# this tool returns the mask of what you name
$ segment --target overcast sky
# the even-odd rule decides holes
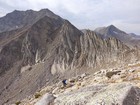
[[[92,29],[92,30],[98,27],[107,26],[111,24],[112,24],[121,29],[129,33],[133,32],[140,35],[140,0],[0,0],[0,17],[5,15],[5,14],[14,10],[25,10],[29,9],[38,10],[45,8],[47,8],[62,17],[69,20],[69,21],[80,29],[89,28],[87,29]]]

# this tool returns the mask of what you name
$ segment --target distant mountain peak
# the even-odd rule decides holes
[[[106,27],[113,28],[117,28],[115,26],[111,24],[112,25],[110,25]]]
[[[112,35],[122,33],[125,33],[113,25],[110,25],[106,27],[101,27],[97,28],[94,30],[95,32],[105,36],[106,37],[110,37],[110,35],[114,34]]]
[[[128,34],[125,32],[119,29],[113,25],[110,25],[106,27],[101,27],[94,30],[97,34],[101,35],[102,38],[106,39],[112,37],[113,37],[123,42],[129,46],[129,45],[133,45],[131,46],[136,45],[139,44],[137,42],[139,41],[136,41],[140,39],[139,36],[138,36],[133,33]]]
[[[105,28],[106,32],[106,33],[111,35],[112,34],[116,34],[114,35],[119,34],[127,34],[125,32],[119,29],[115,26],[114,25],[110,25]]]
[[[108,27],[107,25],[107,29],[109,29],[111,31],[118,31],[119,30],[120,31],[118,28],[113,25],[109,25]]]

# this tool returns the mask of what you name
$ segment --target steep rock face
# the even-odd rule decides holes
[[[62,25],[62,22],[57,20],[58,19],[53,19],[46,16],[45,17],[41,19],[30,28],[24,40],[23,41],[22,46],[23,44],[22,49],[24,58],[23,56],[23,59],[25,59],[25,65],[31,63],[31,65],[37,63],[42,60],[43,60],[43,59],[47,53],[49,48],[48,48],[50,43],[52,43],[52,41],[55,36],[54,32]]]
[[[65,73],[63,72],[70,72],[70,70],[74,70],[86,67],[85,68],[84,70],[87,70],[87,68],[92,68],[93,73],[94,71],[95,69],[104,68],[108,68],[114,66],[126,64],[129,62],[134,62],[140,59],[138,58],[139,54],[139,51],[136,49],[132,49],[127,46],[120,41],[112,37],[107,39],[103,39],[99,36],[95,34],[95,32],[88,30],[86,30],[85,33],[83,33],[79,36],[76,38],[75,36],[76,42],[72,42],[73,41],[69,38],[70,39],[65,39],[66,42],[68,42],[63,45],[63,48],[61,47],[58,48],[58,59],[56,56],[52,67],[52,74],[56,73],[56,72],[60,73],[59,72]],[[68,34],[67,33],[67,38],[68,38]],[[71,40],[71,42],[69,42],[69,41]],[[72,45],[73,47],[73,48],[71,47]],[[132,58],[129,57],[132,56]],[[80,72],[82,71],[77,71]],[[66,46],[68,47],[65,47]],[[94,67],[94,70],[93,69]]]
[[[24,67],[33,65],[40,62],[43,59],[47,52],[47,49],[52,46],[50,46],[51,41],[53,37],[55,30],[61,26],[63,22],[60,21],[56,19],[50,18],[46,16],[45,17],[41,19],[29,28],[21,30],[18,30],[12,31],[13,35],[12,36],[8,36],[10,32],[3,33],[7,36],[8,37],[3,39],[3,41],[1,45],[0,60],[0,77],[1,75],[0,81],[2,85],[0,87],[0,96],[1,98],[0,103],[2,103],[6,100],[12,97],[15,97],[15,94],[18,94],[22,89],[24,90],[19,97],[24,97],[33,93],[39,88],[46,83],[46,79],[42,78],[45,73],[43,72],[47,72],[44,67],[43,65],[39,66],[33,69],[37,72],[31,71],[32,73],[28,75],[21,75],[24,74],[23,69]],[[44,82],[40,85],[37,81],[36,83],[37,79],[38,81],[42,81]],[[2,81],[8,78],[6,82]],[[27,84],[25,85],[23,87],[23,84]],[[2,36],[4,34],[2,33],[1,33]],[[30,80],[30,85],[29,83]]]
[[[3,43],[2,44],[0,54],[0,75],[7,71],[8,70],[12,67],[13,67],[14,63],[18,62],[18,61],[22,60],[23,55],[22,55],[21,51],[22,45],[22,43],[21,43],[23,39],[23,36],[18,37],[16,40],[16,38],[13,40],[9,41],[9,39],[7,42],[7,40]]]
[[[15,35],[11,36],[11,37],[6,34],[10,34],[8,32],[3,34],[7,36],[10,38],[5,38],[5,41],[3,38],[3,42],[1,45],[1,50],[0,54],[1,58],[0,61],[1,65],[0,68],[0,72],[2,72],[8,69],[10,69],[14,63],[20,61],[18,60],[23,60],[23,62],[22,66],[29,64],[30,65],[37,63],[39,59],[43,59],[46,53],[46,45],[49,41],[47,40],[51,40],[52,35],[51,35],[62,23],[56,19],[48,18],[50,17],[45,16],[45,17],[41,19],[30,28],[24,31],[23,30],[18,32],[17,30],[14,31],[17,31],[12,33],[16,33]],[[39,56],[41,57],[38,57]]]
[[[81,32],[75,27],[70,23],[67,21],[65,21],[65,22],[62,26],[57,34],[57,40],[60,42],[56,45],[58,45],[55,50],[56,50],[56,54],[52,67],[52,74],[59,73],[63,73],[67,71],[67,70],[71,70],[75,67],[76,67],[78,62],[77,61],[77,60],[80,56],[81,49],[80,46],[80,38],[82,34],[83,36],[83,33]],[[56,43],[55,40],[54,43]]]

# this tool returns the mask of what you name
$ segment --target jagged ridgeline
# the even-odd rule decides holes
[[[138,49],[139,46],[127,44],[126,42],[115,37],[113,35],[106,38],[102,37],[100,33],[89,30],[79,30],[74,26],[67,20],[63,19],[47,9],[42,9],[44,10],[36,11],[29,10],[25,11],[15,11],[6,15],[0,19],[0,81],[0,103],[3,103],[9,100],[13,101],[17,99],[21,99],[27,96],[32,94],[47,84],[50,84],[58,81],[65,77],[71,77],[86,72],[93,73],[98,70],[104,68],[116,67],[117,66],[126,65],[130,63],[135,62],[140,60],[140,52]]]

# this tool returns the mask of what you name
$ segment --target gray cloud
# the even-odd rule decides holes
[[[67,19],[71,22],[76,26],[81,29],[86,28],[93,29],[97,27],[111,25],[109,24],[113,24],[119,28],[127,32],[133,32],[139,34],[140,34],[140,12],[139,14],[140,8],[140,0],[1,0],[0,3],[0,16],[2,16],[9,12],[10,12],[16,9],[23,10],[31,9],[38,10],[44,8],[48,8],[54,12],[62,17]]]

